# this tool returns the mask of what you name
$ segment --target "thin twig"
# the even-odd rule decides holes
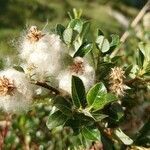
[[[57,95],[60,94],[60,91],[51,86],[46,83],[37,81],[35,84],[42,87],[47,89],[53,92],[55,92],[53,93]]]
[[[145,14],[150,7],[150,0],[148,0],[148,1],[145,5],[137,15],[133,21],[132,21],[130,26],[132,27],[130,28],[135,28],[137,24],[138,24]],[[120,40],[122,44],[125,42],[129,35],[130,34],[128,30],[125,32],[124,33],[121,38]],[[116,49],[111,55],[111,57],[113,57],[119,52],[120,48]]]

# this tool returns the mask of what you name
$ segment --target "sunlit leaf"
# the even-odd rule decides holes
[[[113,94],[109,93],[105,94],[107,93],[103,93],[99,95],[92,105],[92,107],[94,110],[95,111],[99,110],[104,108],[105,105],[107,105],[112,102],[117,100],[117,97]]]
[[[79,19],[72,19],[69,24],[68,27],[68,28],[72,28],[73,29],[79,33],[82,31],[83,22]]]
[[[109,41],[103,36],[101,35],[97,37],[96,42],[97,46],[102,53],[104,53],[108,51],[110,47]]]
[[[127,135],[123,133],[121,129],[120,128],[115,130],[115,135],[126,145],[131,145],[133,142],[133,140],[127,136]]]
[[[72,41],[73,33],[73,29],[71,28],[67,28],[66,30],[65,28],[63,35],[63,39],[66,44],[70,44]]]
[[[101,135],[100,137],[100,133],[98,129],[92,129],[88,127],[84,127],[81,131],[82,135],[86,138],[85,139],[93,140],[91,141],[97,141],[98,140],[99,142]]]
[[[99,97],[100,97],[102,93],[106,93],[107,92],[106,88],[102,82],[101,82],[99,83],[98,83],[95,85],[88,91],[87,96],[87,101],[89,106],[92,105],[96,100],[97,102],[97,98],[99,101]]]

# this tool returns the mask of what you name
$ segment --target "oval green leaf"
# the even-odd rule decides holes
[[[58,96],[54,99],[54,101],[53,105],[59,109],[62,113],[68,116],[71,116],[72,114],[71,107],[72,107],[70,103],[69,104],[69,100],[68,102],[64,97]]]
[[[98,97],[94,102],[92,105],[92,109],[93,107],[94,111],[97,111],[104,108],[104,106],[105,106],[112,102],[117,100],[117,98],[114,94],[108,93],[101,93]]]
[[[100,134],[99,130],[97,129],[92,129],[88,127],[84,127],[81,131],[82,134],[85,138],[86,139],[94,141],[98,141],[97,140],[99,141],[101,137]]]
[[[49,116],[46,124],[49,130],[50,130],[57,127],[61,125],[64,125],[65,123],[68,119],[69,118],[60,111],[57,111],[55,112]]]
[[[107,93],[107,92],[106,88],[102,82],[101,82],[99,83],[98,83],[91,88],[88,92],[87,95],[87,101],[89,106],[91,106],[94,102],[99,100],[99,98],[102,94],[103,93]]]
[[[110,47],[109,41],[103,36],[101,35],[97,37],[96,42],[97,46],[102,53],[104,53],[108,51]]]
[[[70,44],[72,41],[73,33],[73,29],[71,28],[66,28],[63,33],[63,39],[66,44]]]
[[[74,57],[81,56],[79,57],[83,57],[90,52],[93,48],[93,44],[91,43],[88,44],[84,43],[83,46],[82,44],[74,55]]]
[[[72,28],[73,29],[79,33],[82,31],[83,22],[79,19],[72,19],[68,26],[68,28]]]
[[[72,76],[72,97],[73,103],[75,107],[79,108],[80,106],[85,107],[86,103],[85,89],[84,85],[82,81],[79,77],[75,76]]]

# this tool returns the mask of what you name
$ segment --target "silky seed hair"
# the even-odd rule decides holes
[[[33,94],[32,85],[31,85],[29,80],[28,79],[25,75],[25,74],[14,69],[10,68],[11,69],[8,69],[0,71],[0,107],[3,111],[8,112],[13,112],[13,113],[17,112],[24,111],[28,110],[29,107],[32,102],[32,98]]]
[[[32,76],[33,79],[38,80],[42,82],[46,80],[49,76],[57,76],[62,67],[62,59],[66,52],[65,51],[63,42],[61,40],[59,35],[48,33],[50,32],[45,31],[41,31],[35,26],[31,26],[24,37],[23,37],[21,42],[19,43],[21,44],[20,49],[20,57],[23,61],[23,63],[22,65],[25,72],[28,76]]]
[[[78,77],[82,80],[85,87],[85,90],[88,91],[94,83],[95,81],[95,72],[93,67],[91,66],[90,65],[84,58],[80,57],[77,57],[73,58],[73,63],[68,67],[67,68],[67,69],[60,72],[58,76],[59,86],[59,88],[64,90],[71,94],[71,83],[72,75],[74,75]]]

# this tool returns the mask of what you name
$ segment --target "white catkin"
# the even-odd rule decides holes
[[[58,77],[59,83],[59,88],[64,90],[71,94],[71,81],[72,75],[78,76],[83,82],[84,86],[85,86],[85,90],[88,91],[94,83],[95,79],[95,73],[94,68],[87,63],[83,58],[78,57],[74,58],[78,61],[78,60],[81,61],[79,60],[83,61],[83,65],[84,69],[82,73],[78,73],[78,74],[69,70],[71,69],[69,68],[70,66],[65,70],[61,72],[60,73]]]
[[[0,95],[0,108],[5,111],[8,112],[17,112],[29,110],[28,109],[32,101],[32,99],[33,93],[31,84],[28,81],[24,74],[25,73],[22,73],[13,69],[8,69],[0,72],[0,76],[1,78],[4,77],[14,82],[15,89],[13,93],[13,94]]]
[[[50,34],[47,32],[45,32],[43,37],[41,37],[38,41],[32,42],[28,39],[25,36],[24,38],[21,45],[20,56],[25,62],[24,66],[27,66],[24,68],[26,72],[27,69],[31,67],[29,66],[34,66],[33,69],[30,70],[30,73],[36,75],[36,79],[42,81],[46,79],[46,77],[49,77],[57,75],[61,68],[61,58],[64,54],[65,53],[65,49],[63,44],[59,36],[54,34]]]

